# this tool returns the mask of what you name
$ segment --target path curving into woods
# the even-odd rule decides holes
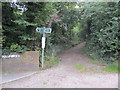
[[[80,50],[84,45],[84,43],[82,43],[68,50],[66,50],[60,54],[60,58],[63,60],[57,66],[44,70],[40,71],[35,74],[32,75],[25,78],[24,78],[7,83],[2,85],[3,88],[118,88],[118,74],[116,73],[111,73],[102,71],[99,69],[104,67],[104,66],[93,64],[90,61],[90,59],[81,54]],[[82,64],[86,69],[82,71],[77,70],[75,67],[76,64]]]

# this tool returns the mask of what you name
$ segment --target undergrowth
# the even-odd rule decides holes
[[[56,57],[45,56],[44,65],[44,67],[39,69],[45,69],[50,68],[58,64],[60,64],[58,63],[62,60],[60,58]],[[40,60],[40,66],[41,64],[41,58]]]
[[[112,72],[116,72],[120,71],[120,69],[118,65],[118,61],[116,60],[113,61],[115,62],[109,62],[109,63],[105,61],[100,58],[99,57],[97,54],[88,52],[87,51],[85,48],[85,47],[81,49],[82,54],[91,59],[91,63],[93,64],[102,65],[100,66],[105,66],[105,68],[101,68],[102,71]]]
[[[114,63],[112,64],[108,64],[107,67],[101,69],[101,70],[109,72],[119,72],[120,70],[119,65],[118,67],[118,63]]]

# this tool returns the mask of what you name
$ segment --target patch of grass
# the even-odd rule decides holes
[[[79,70],[83,68],[83,65],[81,64],[76,64],[75,67],[78,71]]]
[[[49,56],[45,56],[44,68],[42,69],[50,68],[58,64],[61,60],[60,58],[54,57],[54,58]]]
[[[75,66],[74,67],[81,72],[88,71],[88,68],[84,66],[81,64],[75,64]]]
[[[119,68],[117,63],[112,63],[114,64],[109,64],[106,68],[102,68],[101,70],[109,72],[118,72],[120,69],[120,68]],[[119,69],[119,70],[118,71],[118,69]]]
[[[43,85],[47,85],[47,82],[43,82]]]
[[[108,64],[102,62],[102,61],[95,60],[91,60],[91,63],[94,64],[105,66]]]

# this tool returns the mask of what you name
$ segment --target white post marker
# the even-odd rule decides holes
[[[41,28],[37,27],[36,30],[36,32],[42,33],[43,34],[42,41],[42,69],[44,65],[44,54],[45,42],[45,33],[51,33],[52,29],[50,28],[44,28],[46,27]]]
[[[44,54],[45,42],[45,32],[43,31],[42,44],[42,67],[43,69],[44,61]]]
[[[45,37],[42,37],[42,48],[45,48]]]

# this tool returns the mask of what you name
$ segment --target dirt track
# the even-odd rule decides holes
[[[80,48],[82,48],[84,44],[82,42],[81,44],[74,47],[68,50],[67,50],[60,55],[60,56],[62,59],[62,60],[59,65],[52,68],[46,70],[40,71],[38,73],[28,77],[18,80],[14,81],[10,83],[3,84],[3,87],[6,88],[118,88],[118,74],[116,73],[111,73],[100,71],[99,67],[100,68],[104,67],[103,66],[92,64],[90,63],[90,59],[84,56],[80,53]],[[81,72],[75,69],[74,66],[76,64],[81,64],[88,68],[87,69],[86,71]]]

